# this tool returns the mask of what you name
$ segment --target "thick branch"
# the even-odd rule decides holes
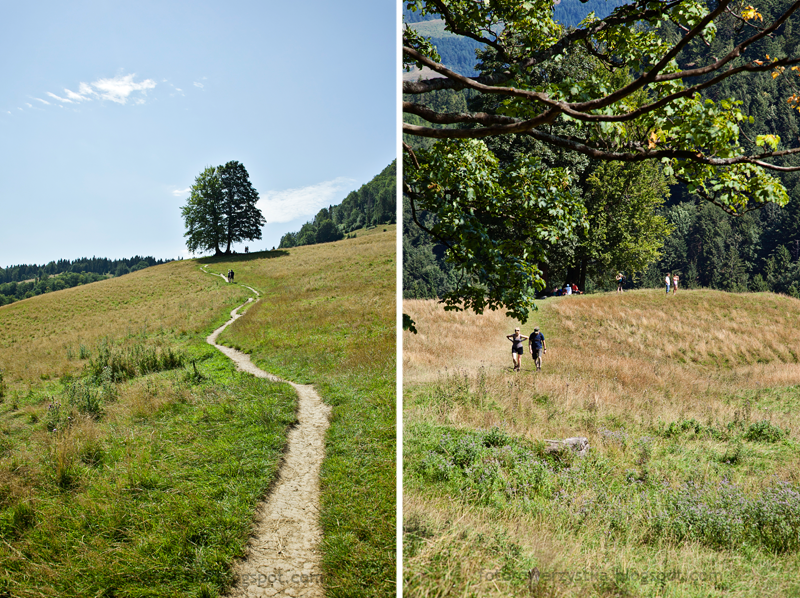
[[[746,163],[754,164],[772,170],[786,172],[800,171],[800,166],[788,167],[783,167],[763,162],[763,158],[778,157],[800,153],[800,148],[766,153],[757,157],[745,156],[740,156],[729,158],[716,158],[707,156],[687,150],[643,150],[633,153],[614,152],[599,149],[590,145],[583,140],[552,135],[539,130],[532,130],[527,132],[530,136],[546,143],[581,153],[595,159],[607,161],[637,162],[665,158],[685,160],[712,166],[730,166],[735,164]]]
[[[528,69],[563,53],[565,49],[574,43],[596,35],[606,29],[631,24],[640,21],[658,18],[665,12],[679,4],[683,0],[673,0],[665,3],[663,7],[658,9],[639,10],[640,4],[621,7],[629,14],[617,15],[613,14],[605,19],[599,21],[586,29],[577,29],[568,33],[551,46],[540,51],[519,62],[518,66],[523,69]],[[448,75],[448,79],[429,79],[425,81],[409,82],[403,82],[403,93],[419,94],[437,90],[448,89],[459,90],[467,87],[462,81],[451,79]],[[479,77],[473,80],[479,83],[490,85],[500,85],[513,78],[513,74],[510,69],[501,73]],[[452,21],[452,17],[448,17],[443,14],[444,19],[452,31],[459,30]],[[404,46],[402,51],[418,60],[417,56],[408,52],[409,48]],[[504,48],[500,51],[504,57],[508,55]],[[440,3],[434,0],[438,8]],[[473,40],[476,36],[470,35]],[[620,11],[619,7],[615,12]]]
[[[659,76],[654,80],[658,82],[700,76],[713,72],[717,70],[732,60],[740,56],[744,50],[755,42],[774,31],[784,23],[800,6],[800,0],[798,0],[778,19],[765,29],[761,30],[756,34],[745,40],[731,50],[726,56],[712,64],[702,67]]]
[[[494,125],[499,124],[503,125],[516,124],[522,121],[511,117],[496,115],[481,112],[479,113],[439,113],[423,105],[404,101],[403,104],[403,113],[414,114],[430,122],[441,124],[472,123],[487,125]]]

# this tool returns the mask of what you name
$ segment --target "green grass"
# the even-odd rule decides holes
[[[0,596],[215,596],[227,591],[233,582],[233,563],[244,556],[257,504],[264,499],[276,475],[290,426],[296,422],[296,395],[291,387],[237,373],[228,359],[205,343],[205,336],[229,318],[229,311],[252,293],[201,272],[196,261],[169,263],[123,277],[37,297],[0,308],[0,370],[4,371],[0,396],[0,576]]]
[[[789,323],[800,317],[800,302],[776,295],[744,296],[710,292],[688,292],[668,299],[644,292],[545,301],[528,326],[541,325],[549,348],[542,373],[533,372],[528,355],[521,374],[510,373],[506,335],[516,324],[499,314],[450,314],[428,302],[409,302],[405,307],[416,321],[421,336],[405,339],[404,551],[406,595],[517,596],[763,596],[800,596],[800,585],[794,572],[800,568],[799,368],[793,355],[797,332]],[[549,453],[545,439],[587,436],[591,449],[586,457]],[[434,359],[443,338],[451,343],[446,362]]]
[[[357,239],[290,249],[277,259],[256,261],[240,255],[235,262],[223,258],[206,260],[211,270],[221,272],[234,268],[237,281],[262,291],[264,297],[220,336],[219,342],[248,352],[259,367],[291,381],[314,384],[325,402],[332,406],[331,424],[326,436],[326,454],[321,473],[321,512],[323,565],[328,597],[395,596],[395,456],[396,452],[395,409],[395,226],[388,226],[358,234]]]
[[[8,441],[0,472],[0,589],[14,596],[174,596],[216,595],[232,584],[232,563],[244,554],[255,506],[265,494],[277,470],[289,426],[295,422],[296,395],[290,387],[235,372],[227,358],[197,341],[187,347],[205,381],[193,385],[190,368],[148,375],[114,387],[119,397],[101,395],[102,413],[85,414],[68,404],[70,382],[45,405],[29,401],[31,412],[42,412],[42,419],[19,419],[6,404],[0,414]],[[54,432],[51,417],[57,404],[62,412]],[[88,376],[81,384],[92,385]]]

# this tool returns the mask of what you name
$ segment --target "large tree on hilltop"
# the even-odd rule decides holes
[[[771,99],[800,109],[799,73],[800,52],[796,47],[761,55],[764,42],[785,25],[800,6],[800,1],[786,3],[784,11],[766,19],[755,7],[726,0],[637,0],[619,7],[603,20],[588,16],[578,29],[566,31],[552,19],[552,0],[409,0],[406,6],[423,14],[438,13],[449,32],[484,43],[491,55],[484,55],[481,76],[467,78],[444,67],[431,43],[406,26],[403,43],[404,64],[431,68],[439,77],[403,83],[405,113],[423,119],[427,124],[404,123],[404,134],[441,140],[427,149],[406,148],[404,191],[414,209],[432,211],[438,219],[429,232],[448,247],[448,257],[464,274],[461,285],[443,298],[448,309],[506,308],[510,314],[525,321],[536,289],[544,285],[539,267],[546,244],[572,236],[587,224],[572,192],[569,168],[545,168],[537,156],[521,155],[501,165],[482,140],[507,134],[526,135],[550,147],[568,150],[597,161],[634,163],[648,161],[658,162],[665,174],[685,183],[689,191],[737,215],[771,203],[784,205],[789,197],[780,180],[770,173],[800,169],[783,163],[783,158],[800,152],[795,141],[768,134],[755,139],[756,152],[748,155],[740,144],[740,124],[751,119],[738,101],[702,96],[731,77],[758,76],[784,77],[792,82],[785,97]],[[437,111],[425,102],[426,94],[442,89],[461,90],[496,99],[488,109],[455,112]],[[734,34],[725,51],[700,63],[682,59],[695,45],[712,43],[719,27]],[[582,73],[560,68],[579,55],[588,57]]]
[[[231,243],[247,240],[258,240],[262,238],[261,227],[265,224],[265,220],[260,210],[256,205],[259,198],[258,194],[250,182],[248,173],[243,164],[236,161],[231,161],[218,168],[223,199],[222,208],[225,223],[227,247],[225,253],[230,254]]]
[[[214,250],[215,255],[230,254],[232,242],[262,239],[261,228],[266,221],[256,205],[259,193],[251,185],[246,168],[240,162],[232,161],[223,166],[207,167],[196,179],[191,189],[191,195],[186,205],[181,208],[186,229],[187,247],[190,252]],[[227,246],[225,252],[219,248],[223,245]]]
[[[216,167],[206,167],[201,174],[197,176],[186,205],[180,209],[187,229],[185,233],[187,249],[192,253],[214,249],[216,255],[221,255],[220,245],[225,241],[225,228],[223,223],[222,204],[222,191]]]

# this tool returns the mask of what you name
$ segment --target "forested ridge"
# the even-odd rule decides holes
[[[62,259],[42,265],[32,264],[24,264],[0,268],[0,306],[29,297],[93,282],[112,276],[120,276],[155,265],[166,263],[172,260],[163,260],[150,257],[137,256],[114,260],[107,258],[81,258],[74,260]]]
[[[612,289],[618,268],[627,272],[630,287],[662,285],[666,272],[680,274],[683,285],[733,291],[773,291],[800,297],[800,174],[778,173],[791,198],[783,209],[773,204],[735,217],[689,191],[685,186],[671,179],[662,199],[651,198],[652,212],[662,219],[660,224],[651,228],[647,237],[652,249],[644,266],[625,259],[602,259],[617,247],[610,242],[600,252],[587,250],[600,235],[591,225],[584,238],[564,240],[549,249],[547,263],[541,264],[549,290],[568,282],[580,283],[590,291]],[[789,97],[793,74],[788,71],[774,78],[770,72],[748,77],[730,77],[707,92],[715,102],[727,97],[742,102],[742,109],[754,117],[741,123],[742,144],[748,152],[755,152],[758,136],[776,135],[788,145],[799,136],[798,114],[787,101],[775,99]],[[404,228],[404,295],[409,298],[441,297],[450,287],[457,270],[444,261],[444,244],[437,244],[414,224],[409,224],[410,206],[406,201],[406,224]],[[575,154],[550,152],[510,135],[488,144],[501,161],[518,151],[542,152],[545,163],[571,167],[579,185],[587,182],[595,168]],[[682,67],[707,63],[715,56],[723,56],[749,32],[733,21],[726,27],[721,27],[712,43],[694,42],[678,57]],[[768,60],[768,56],[786,56],[800,46],[800,33],[790,23],[746,50],[744,60]],[[430,94],[426,101],[443,111],[482,110],[471,93],[444,91]],[[765,21],[774,18],[790,6],[788,0],[770,0],[757,6]],[[642,233],[640,221],[618,222],[631,235]],[[414,147],[428,147],[433,140],[403,136]],[[798,165],[798,156],[787,156],[775,162],[783,166]],[[587,201],[597,197],[588,186],[576,190]],[[646,185],[635,178],[630,190],[639,190]],[[663,36],[676,37],[677,31],[661,31]],[[406,115],[406,121],[416,124],[414,115]],[[417,214],[423,224],[428,215]]]
[[[281,239],[279,247],[284,248],[334,241],[344,238],[346,234],[361,228],[394,223],[396,219],[396,159],[370,181],[357,190],[350,193],[340,204],[321,209],[314,219],[304,224],[299,231],[286,233]]]

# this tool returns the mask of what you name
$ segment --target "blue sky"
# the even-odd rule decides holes
[[[237,160],[246,166],[267,222],[262,240],[248,243],[253,250],[276,247],[282,234],[298,229],[322,207],[337,203],[386,167],[396,154],[396,5],[394,0],[361,0],[293,2],[240,1],[210,2],[76,0],[68,2],[1,2],[0,36],[0,158],[3,174],[0,178],[0,266],[84,257],[128,258],[136,254],[167,258],[186,256],[181,208],[196,177],[206,166]]]

